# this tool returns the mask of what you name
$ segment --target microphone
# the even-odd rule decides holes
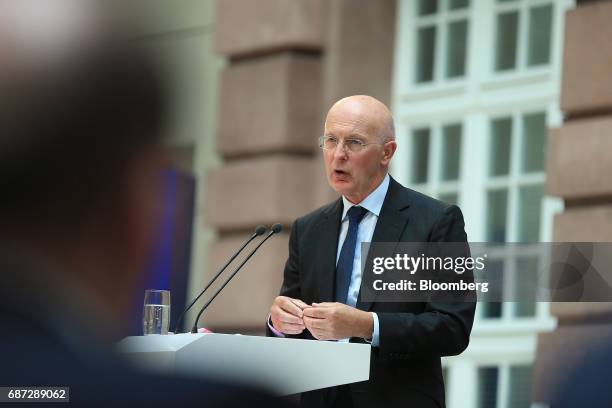
[[[232,256],[209,282],[203,290],[199,294],[187,307],[181,314],[177,320],[174,332],[177,333],[180,329],[180,325],[185,315],[193,306],[208,289],[218,278],[235,258],[239,255],[250,242],[257,237],[263,235],[267,230],[267,228],[259,224],[251,236],[240,248],[237,252],[235,252]]]
[[[223,284],[215,293],[211,298],[202,308],[199,312],[196,318],[193,326],[191,332],[193,333],[197,333],[197,325],[200,318],[203,313],[219,294],[231,280],[245,264],[263,244],[265,242],[273,235],[282,231],[282,224],[277,223],[272,225],[271,229],[267,236],[263,239],[260,242],[249,254],[234,271],[227,279]]]

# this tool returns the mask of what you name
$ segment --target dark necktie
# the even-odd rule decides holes
[[[364,207],[354,206],[349,209],[347,213],[349,220],[349,225],[347,234],[340,252],[336,270],[335,301],[346,304],[348,296],[348,291],[352,274],[357,238],[359,224],[368,211]]]

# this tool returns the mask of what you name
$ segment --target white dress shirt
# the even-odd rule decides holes
[[[343,196],[343,211],[337,250],[336,265],[340,255],[341,249],[348,232],[349,222],[347,214],[348,210],[353,206],[359,206],[369,210],[359,224],[353,265],[347,299],[347,305],[354,307],[356,306],[360,289],[362,277],[362,268],[361,261],[362,257],[361,244],[364,242],[371,242],[384,200],[388,190],[390,180],[390,176],[387,174],[379,186],[362,201],[357,204],[353,204]],[[371,343],[373,347],[378,347],[379,343],[379,323],[377,314],[372,311],[373,321],[373,333]],[[339,341],[347,342],[350,339],[343,339]]]

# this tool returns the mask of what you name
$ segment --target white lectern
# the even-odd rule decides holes
[[[186,334],[174,335],[155,335],[127,337],[118,344],[119,350],[127,355],[130,360],[144,368],[168,373],[185,374],[192,376],[213,377],[264,387],[279,395],[288,395],[338,385],[369,380],[370,346],[363,344],[304,340],[223,334]]]

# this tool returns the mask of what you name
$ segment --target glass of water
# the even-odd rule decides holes
[[[143,315],[143,335],[160,334],[164,335],[168,334],[170,315],[170,291],[166,290],[160,290],[148,289],[145,291]]]

